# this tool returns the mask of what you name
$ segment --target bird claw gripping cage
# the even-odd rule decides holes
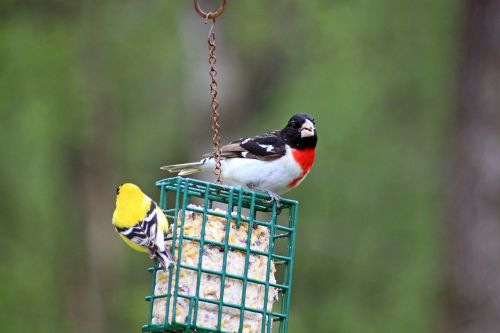
[[[145,298],[149,301],[149,323],[143,326],[142,332],[281,332],[287,332],[289,315],[298,205],[297,201],[282,199],[280,208],[265,194],[246,190],[242,188],[205,182],[187,178],[175,177],[158,181],[156,185],[160,188],[160,207],[168,218],[171,228],[166,241],[174,256],[175,264],[165,271],[157,264],[152,269],[152,284],[151,295]]]

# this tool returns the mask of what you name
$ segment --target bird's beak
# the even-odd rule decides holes
[[[309,120],[307,118],[299,130],[301,134],[302,139],[303,138],[308,137],[311,137],[315,135],[315,127],[313,123]]]

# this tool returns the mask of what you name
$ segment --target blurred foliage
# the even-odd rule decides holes
[[[316,165],[307,180],[288,196],[301,201],[290,332],[436,332],[440,311],[440,165],[447,133],[454,80],[458,3],[450,0],[428,1],[368,0],[342,1],[257,1],[230,1],[217,26],[220,67],[231,61],[234,67],[221,73],[222,128],[228,139],[282,127],[290,115],[302,112],[312,113],[318,122],[319,142]],[[0,272],[0,322],[3,331],[33,332],[70,332],[105,331],[138,332],[147,315],[147,305],[142,298],[151,287],[146,258],[123,247],[109,223],[114,205],[114,187],[127,179],[138,183],[154,197],[154,180],[167,176],[159,171],[160,165],[191,160],[210,147],[208,120],[208,90],[194,90],[191,81],[207,79],[205,29],[192,10],[190,1],[68,1],[0,2],[0,192],[0,207],[2,268]],[[86,209],[83,171],[101,178],[106,194],[97,198],[104,210],[101,225],[104,244],[89,244]],[[243,97],[225,109],[224,73],[234,70]],[[92,248],[113,261],[110,271],[89,275]],[[92,286],[98,286],[101,299],[84,298]],[[194,96],[207,103],[187,111]],[[99,320],[87,312],[93,308],[102,313]],[[102,325],[86,326],[92,320],[102,321]],[[188,38],[200,35],[203,43]],[[194,56],[200,67],[188,62]]]

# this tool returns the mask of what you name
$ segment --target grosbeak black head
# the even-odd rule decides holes
[[[313,117],[307,114],[298,114],[291,117],[287,125],[281,132],[281,136],[290,147],[296,149],[315,148],[317,141],[317,135],[315,126],[315,122]]]

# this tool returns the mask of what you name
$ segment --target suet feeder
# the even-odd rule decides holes
[[[159,180],[156,184],[160,189],[159,204],[172,226],[166,240],[175,258],[175,265],[165,271],[157,264],[151,269],[152,275],[151,295],[146,297],[149,302],[149,319],[142,332],[281,332],[287,332],[290,304],[298,205],[298,201],[282,199],[280,207],[265,194],[246,190],[242,188],[212,183],[181,177]]]

